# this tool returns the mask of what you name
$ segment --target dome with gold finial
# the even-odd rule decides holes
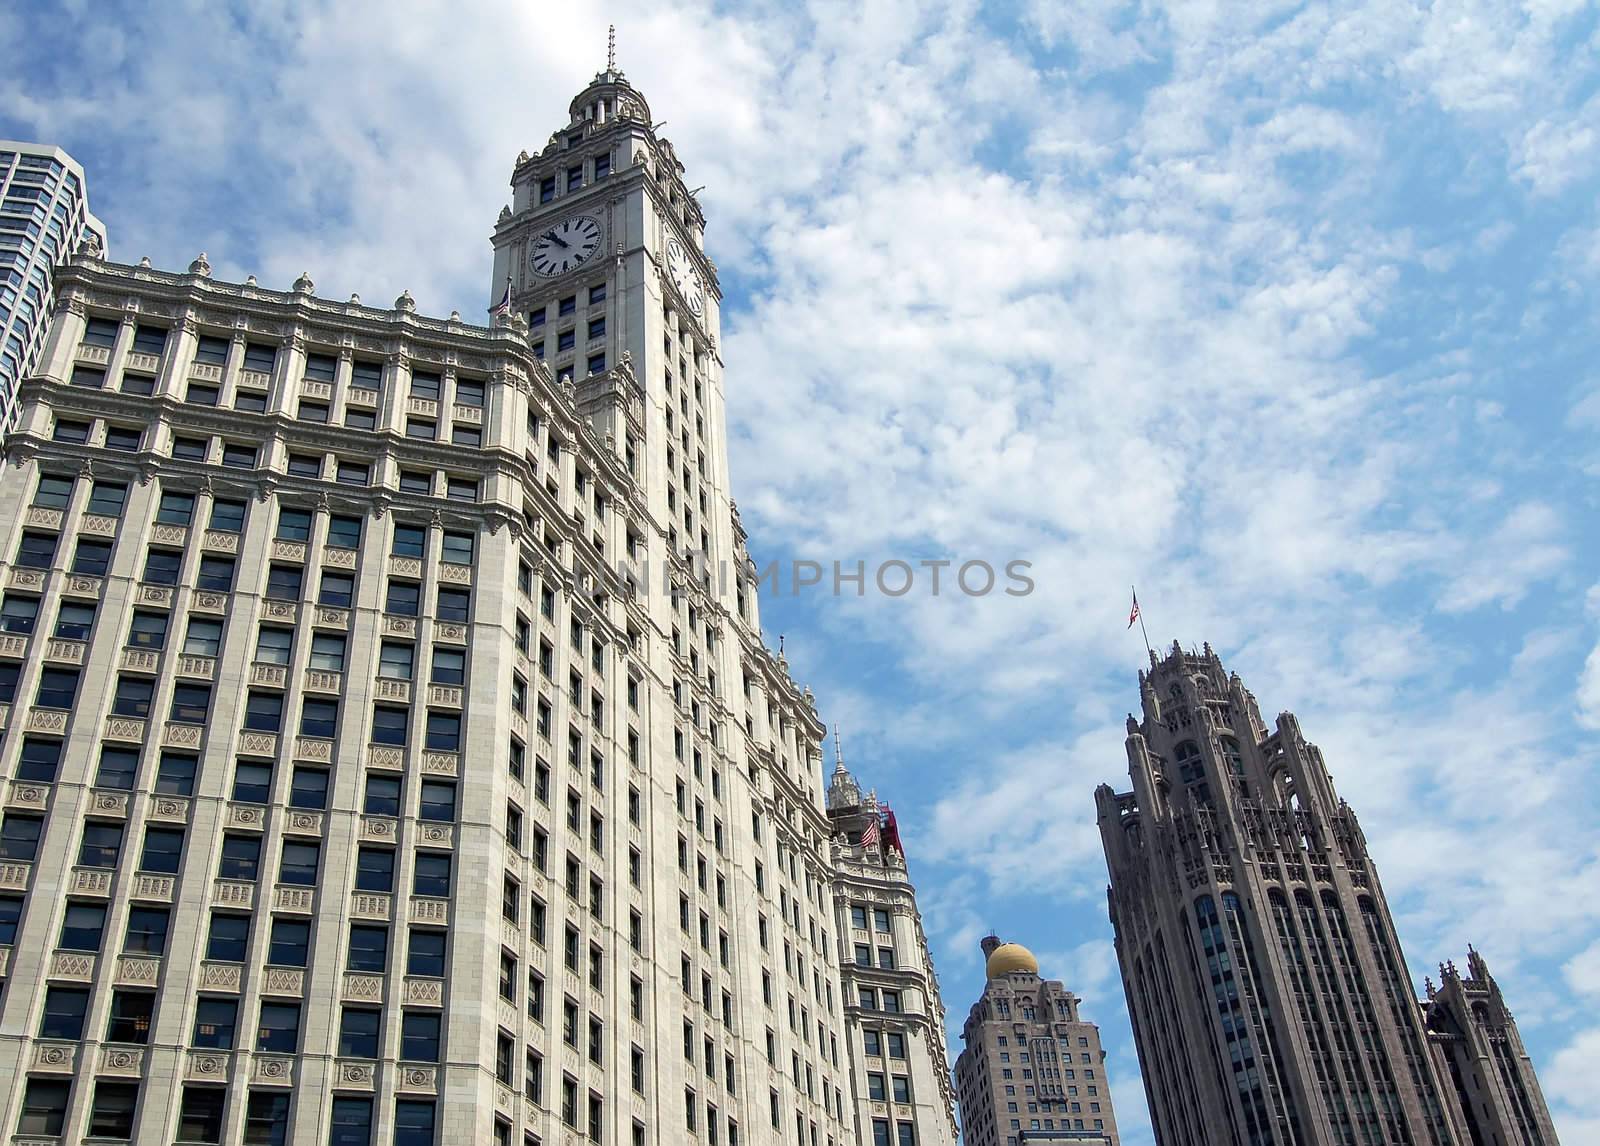
[[[1007,942],[995,947],[988,955],[986,966],[986,978],[993,979],[1014,973],[1039,974],[1039,964],[1032,952],[1020,944]]]

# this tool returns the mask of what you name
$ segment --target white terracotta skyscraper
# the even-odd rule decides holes
[[[15,1143],[287,1143],[302,1146],[564,1143],[840,1146],[857,1141],[819,721],[812,699],[760,640],[753,568],[729,493],[716,271],[701,251],[703,216],[638,92],[610,69],[580,94],[547,148],[516,162],[513,199],[495,229],[490,325],[423,315],[408,292],[385,308],[319,298],[309,274],[285,290],[215,280],[203,255],[180,274],[106,262],[92,245],[58,273],[59,304],[0,472],[0,1030],[0,1125]]]

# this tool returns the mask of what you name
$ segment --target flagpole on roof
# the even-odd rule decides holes
[[[1147,651],[1153,661],[1154,654],[1150,644],[1141,609],[1137,597],[1136,587],[1132,587],[1132,607],[1129,620],[1130,629],[1134,621],[1138,621]]]

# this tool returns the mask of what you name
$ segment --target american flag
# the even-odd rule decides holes
[[[512,285],[512,277],[508,275],[504,292],[498,303],[490,309],[490,315],[497,315],[509,313],[511,309]]]
[[[1140,618],[1140,608],[1137,599],[1136,590],[1134,590],[1132,600],[1132,607],[1129,618],[1127,627],[1130,629]]]
[[[869,816],[868,821],[861,834],[861,844],[864,848],[877,846],[880,838],[880,828],[878,816],[875,811]]]

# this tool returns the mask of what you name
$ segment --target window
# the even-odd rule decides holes
[[[45,668],[40,675],[40,679],[35,698],[35,704],[42,707],[69,709],[73,706],[80,673],[76,670]]]
[[[253,882],[259,877],[260,837],[253,835],[229,835],[224,838],[218,873],[220,878],[249,882]]]
[[[411,644],[391,641],[385,641],[381,643],[378,673],[379,678],[410,681],[413,677],[414,667],[414,648]]]
[[[291,476],[317,478],[321,477],[322,460],[319,456],[291,453],[288,458],[287,465],[287,471]]]
[[[460,748],[460,731],[461,719],[459,715],[454,713],[428,712],[426,734],[426,747],[430,750],[446,752],[458,752]]]
[[[558,353],[574,350],[575,344],[575,331],[571,329],[558,333],[557,344],[557,349]]]
[[[408,1061],[439,1062],[439,1045],[440,1015],[431,1013],[407,1011],[403,1015],[402,1022],[400,1059]]]
[[[309,541],[313,519],[312,513],[308,511],[284,508],[279,513],[275,537],[280,540],[299,542]]]
[[[353,604],[354,576],[350,574],[330,571],[324,571],[321,576],[318,603],[325,606],[348,609]]]
[[[556,196],[556,178],[552,175],[541,180],[539,190],[539,200],[541,204],[551,202]]]
[[[190,404],[214,407],[218,405],[219,395],[219,390],[218,386],[191,382],[186,386],[185,401]]]
[[[401,788],[401,779],[397,776],[369,773],[366,778],[365,787],[364,812],[369,815],[398,816],[400,812]]]
[[[350,1007],[344,1007],[341,1012],[338,1054],[342,1057],[365,1058],[378,1058],[381,1013],[377,1011]]]
[[[470,601],[470,592],[465,589],[440,587],[437,596],[437,615],[440,620],[460,622],[469,621]]]
[[[372,1146],[372,1099],[337,1097],[333,1100],[329,1146]]]
[[[110,348],[114,346],[120,323],[116,319],[91,318],[87,320],[85,333],[82,340],[82,345]]]
[[[128,487],[125,483],[102,481],[95,481],[92,486],[87,508],[87,513],[105,516],[120,517],[124,509]]]
[[[173,439],[171,451],[172,455],[175,459],[205,462],[207,457],[210,439],[178,436]]]
[[[241,803],[266,803],[272,793],[272,765],[268,763],[252,763],[248,760],[240,760],[234,768],[234,799]]]
[[[479,484],[477,479],[452,477],[447,480],[447,498],[454,500],[474,502],[479,499]]]
[[[319,848],[318,844],[291,842],[286,841],[283,846],[279,872],[280,883],[308,886],[315,885],[319,856]]]
[[[194,724],[205,724],[208,716],[211,691],[210,686],[180,683],[174,687],[172,703],[169,712],[169,718],[172,722]]]
[[[16,930],[20,917],[23,900],[21,896],[0,896],[0,943],[11,945],[15,943]]]
[[[19,634],[28,634],[34,632],[39,606],[38,599],[7,594],[0,608],[0,631]]]
[[[362,529],[362,518],[345,515],[332,515],[329,520],[327,545],[340,548],[354,549],[359,547]]]
[[[432,441],[437,438],[437,423],[433,421],[415,418],[406,419],[405,433],[408,438]]]
[[[470,565],[474,561],[475,534],[446,532],[443,534],[442,561]]]
[[[456,788],[455,784],[447,781],[433,780],[422,780],[420,788],[419,818],[426,821],[445,822],[453,822],[455,818]]]
[[[180,868],[184,837],[183,829],[148,827],[145,832],[139,871],[163,874],[176,874]]]
[[[244,502],[218,499],[213,501],[209,519],[209,529],[237,533],[242,531],[246,513],[246,506]]]
[[[183,648],[183,654],[192,656],[215,657],[219,654],[223,628],[222,622],[205,618],[191,617],[188,623]]]
[[[154,392],[155,380],[153,376],[139,374],[132,372],[125,372],[122,378],[120,389],[122,393],[140,396],[151,396]]]
[[[62,1133],[70,1094],[70,1081],[38,1078],[28,1078],[17,1128],[18,1135],[35,1135],[58,1136]]]
[[[343,673],[345,663],[346,639],[342,634],[324,633],[313,633],[309,663],[311,670],[334,673]]]
[[[356,360],[352,366],[352,373],[351,384],[352,389],[373,390],[381,389],[382,364],[378,362]]]
[[[332,738],[335,733],[338,715],[338,702],[333,700],[307,699],[303,702],[300,735],[321,738]]]
[[[293,768],[289,803],[291,807],[316,810],[325,809],[327,805],[328,785],[328,773],[325,769],[309,767],[297,764]]]
[[[152,1021],[155,998],[154,992],[118,990],[113,993],[106,1034],[106,1041],[142,1045],[147,1044]]]
[[[124,952],[161,956],[164,952],[169,924],[169,911],[165,908],[135,906],[130,909],[124,938]]]
[[[287,1141],[290,1104],[290,1094],[268,1091],[250,1091],[246,1109],[243,1146],[284,1146]]]
[[[53,562],[58,540],[58,535],[29,532],[25,532],[20,542],[15,564],[25,568],[48,569]]]
[[[51,783],[55,780],[62,749],[62,741],[45,740],[28,737],[23,742],[17,775],[19,779],[43,783]]]
[[[413,371],[410,390],[411,397],[432,401],[438,401],[440,394],[440,375],[436,373]]]
[[[164,353],[167,337],[167,330],[141,324],[136,326],[131,348],[133,352],[158,356]]]
[[[426,1100],[403,1099],[396,1102],[393,1146],[435,1146],[435,1102]]]
[[[394,890],[394,853],[387,849],[363,847],[358,850],[356,877],[356,890],[387,893]]]
[[[69,902],[65,912],[58,946],[64,949],[97,952],[100,948],[106,911],[103,905]],[[8,816],[5,823],[8,827],[13,817]]]
[[[276,349],[272,346],[247,342],[245,349],[242,368],[246,370],[266,373],[270,373],[275,365],[276,355]]]
[[[47,508],[66,509],[75,484],[73,477],[45,474],[40,477],[33,500],[32,505]]]
[[[438,897],[448,897],[450,893],[451,871],[451,858],[449,854],[429,852],[418,852],[415,859],[413,892],[418,895]]]
[[[477,448],[482,445],[482,431],[480,427],[461,424],[452,424],[451,439],[453,445]]]
[[[137,611],[133,614],[127,645],[131,647],[158,650],[164,647],[168,619],[166,614],[141,611]]]
[[[211,916],[205,958],[212,960],[230,962],[244,962],[247,953],[250,924],[250,916],[215,913]]]
[[[433,475],[427,472],[401,470],[399,478],[399,488],[403,492],[432,495]]]
[[[448,685],[461,685],[464,681],[465,650],[436,646],[434,650],[430,679],[432,683]]]
[[[409,934],[407,973],[411,975],[440,978],[445,975],[446,951],[446,932],[414,929]]]
[[[392,580],[388,583],[385,607],[387,612],[402,616],[416,617],[419,613],[420,599],[420,585],[416,583]]]
[[[225,365],[229,347],[229,339],[211,336],[200,336],[194,360],[198,363],[217,365]]]
[[[605,316],[602,315],[589,320],[587,326],[587,336],[590,340],[604,337],[606,329]]]
[[[379,745],[403,746],[408,742],[409,710],[385,706],[375,706],[372,731],[372,741]],[[389,675],[381,671],[380,665],[380,676]]]
[[[336,480],[341,484],[364,485],[369,484],[370,476],[370,465],[341,459],[337,464]]]
[[[78,857],[78,866],[93,868],[114,868],[118,860],[123,834],[122,824],[116,823],[91,822],[85,824]]]
[[[85,421],[64,419],[57,417],[53,433],[53,440],[57,441],[82,444],[88,441],[90,429],[90,423]]]
[[[230,592],[233,586],[236,565],[234,557],[217,556],[208,554],[201,557],[195,584],[198,589],[224,593]]]
[[[82,1037],[84,1022],[90,993],[88,989],[52,985],[47,989],[38,1038],[77,1040]]]
[[[267,599],[286,601],[298,601],[301,595],[303,584],[303,571],[301,567],[292,565],[272,564],[269,568],[269,573],[265,593]]]
[[[227,1090],[223,1087],[187,1085],[183,1086],[177,1140],[187,1143],[220,1143]]]
[[[198,763],[197,756],[165,749],[161,754],[155,786],[157,794],[174,795],[187,797],[192,795]]]
[[[267,400],[265,392],[240,388],[235,394],[234,403],[234,409],[245,412],[265,412]]]
[[[460,405],[476,408],[483,408],[485,400],[485,385],[481,380],[457,379],[455,393],[455,402]]]
[[[251,691],[247,696],[245,729],[275,733],[281,730],[283,699],[281,694]],[[275,633],[279,631],[263,629],[261,636],[264,641],[269,632]],[[258,644],[258,659],[261,646]]]
[[[222,462],[224,466],[239,468],[255,468],[257,464],[258,450],[255,446],[239,443],[229,443],[224,444]]]
[[[82,576],[103,577],[107,573],[113,545],[109,542],[90,539],[82,539],[77,542],[71,572]]]
[[[383,973],[387,968],[387,949],[388,931],[386,927],[369,925],[352,925],[347,952],[347,966],[349,970]]]
[[[307,353],[303,377],[307,380],[328,383],[332,383],[335,379],[337,364],[337,358],[332,355]]]

